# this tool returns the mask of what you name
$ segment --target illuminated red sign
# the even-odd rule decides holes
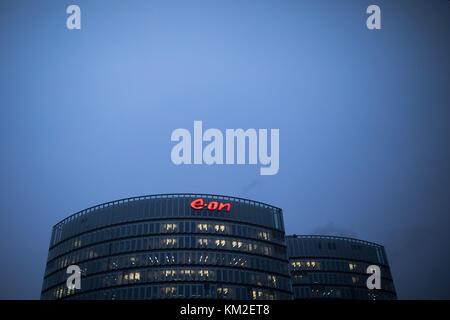
[[[200,210],[206,208],[211,211],[216,210],[220,211],[224,209],[226,209],[227,212],[230,211],[231,205],[230,203],[220,203],[216,201],[212,201],[208,203],[205,203],[203,199],[199,198],[200,199],[193,200],[190,205],[193,209],[198,210]]]

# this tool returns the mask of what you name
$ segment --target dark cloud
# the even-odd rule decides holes
[[[358,237],[358,234],[354,231],[344,227],[335,225],[333,222],[331,222],[327,224],[322,226],[318,226],[309,234],[316,235],[327,235],[340,236],[356,238]]]
[[[243,195],[251,195],[256,194],[256,193],[261,191],[263,187],[263,185],[262,181],[258,179],[254,179],[248,184],[243,187],[242,188],[241,190]]]

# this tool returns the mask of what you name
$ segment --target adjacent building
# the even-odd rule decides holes
[[[282,209],[271,205],[242,198],[208,194],[185,194],[153,195],[129,198],[101,204],[75,213],[57,224],[53,228],[40,299],[160,299],[175,298],[288,300],[293,299],[396,299],[396,294],[384,248],[377,244],[350,238],[323,236],[285,236]],[[371,290],[366,287],[367,276],[366,270],[369,265],[380,266],[382,289]],[[69,289],[67,285],[67,268],[75,264],[81,270],[81,289]]]
[[[329,236],[300,236],[294,235],[287,237],[288,254],[292,280],[294,299],[322,299],[326,298],[339,299],[389,300],[397,298],[385,250],[383,246],[373,243],[352,238]],[[368,289],[366,282],[368,278],[367,269],[371,265],[376,265],[380,267],[381,275],[381,289]]]

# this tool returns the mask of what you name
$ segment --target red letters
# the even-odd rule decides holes
[[[225,203],[220,203],[218,210],[220,211],[221,210],[226,207],[227,207],[226,211],[229,212],[231,207],[231,205],[232,204],[228,203],[223,204]]]
[[[210,210],[216,210],[218,208],[219,204],[217,201],[213,201],[209,203],[207,208]]]
[[[231,208],[231,204],[229,203],[220,203],[216,201],[212,201],[208,203],[205,203],[203,199],[199,198],[192,201],[190,204],[191,207],[196,210],[200,210],[206,208],[209,210],[213,211],[218,210],[216,211],[221,211],[224,209],[228,212],[229,212]]]
[[[194,209],[198,210],[203,209],[204,205],[204,203],[203,199],[199,198],[201,199],[197,199],[191,202],[191,207]]]

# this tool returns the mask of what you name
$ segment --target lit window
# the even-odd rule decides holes
[[[274,276],[269,275],[268,278],[269,285],[274,285],[272,286],[276,287],[276,277]]]
[[[162,224],[162,230],[165,231],[173,231],[176,227],[176,225],[174,224]]]

